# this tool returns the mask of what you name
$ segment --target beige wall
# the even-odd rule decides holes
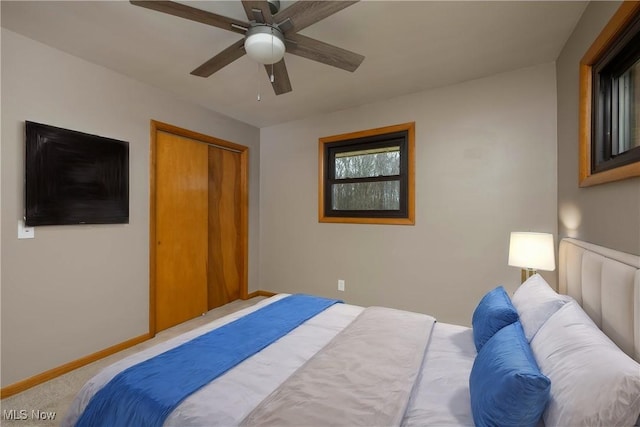
[[[519,269],[507,266],[509,234],[513,230],[557,232],[556,138],[556,85],[554,64],[545,64],[456,85],[401,97],[382,102],[261,129],[260,288],[279,292],[303,292],[344,298],[347,302],[364,305],[383,305],[429,313],[446,322],[469,324],[472,310],[483,293],[501,283],[513,292],[519,281]],[[317,191],[318,137],[416,121],[416,226],[352,225],[317,223]],[[346,279],[346,292],[337,292],[337,279]],[[545,275],[555,284],[555,273]]]
[[[556,63],[558,110],[558,206],[559,210],[558,227],[560,237],[568,236],[635,254],[640,256],[640,177],[582,189],[578,187],[578,107],[579,61],[619,6],[621,2],[592,2],[586,9],[581,19],[563,49]]]
[[[149,122],[153,119],[250,146],[250,290],[257,289],[259,178],[258,129],[180,100],[174,96],[2,29],[2,111],[1,180],[2,256],[1,260],[2,342],[2,386],[8,385],[148,332]],[[23,215],[24,125],[25,119],[129,141],[130,145],[130,223],[125,225],[48,226],[35,228],[35,240],[17,240],[17,221]]]

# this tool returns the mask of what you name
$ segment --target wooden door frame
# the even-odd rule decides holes
[[[220,148],[240,153],[240,214],[241,220],[239,225],[240,239],[240,249],[242,253],[242,263],[240,283],[240,299],[248,299],[248,156],[249,148],[245,146],[157,121],[151,119],[150,156],[150,206],[149,271],[149,333],[151,337],[155,336],[156,332],[156,206],[157,136],[158,132],[168,133]]]

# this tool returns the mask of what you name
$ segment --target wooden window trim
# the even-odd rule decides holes
[[[405,225],[415,225],[415,156],[414,152],[415,144],[415,122],[411,122],[402,124],[337,135],[320,138],[318,146],[318,157],[319,161],[318,168],[318,212],[319,222],[328,223],[347,223],[370,224]],[[325,168],[325,144],[348,140],[362,138],[384,134],[407,131],[407,162],[408,167],[407,174],[407,180],[408,184],[407,193],[407,216],[402,218],[357,217],[338,217],[325,215],[325,178],[324,174]]]
[[[579,101],[579,187],[586,187],[625,179],[640,176],[640,162],[633,163],[596,173],[592,173],[592,107],[593,97],[592,90],[593,86],[592,77],[593,66],[604,56],[615,42],[618,36],[640,11],[640,1],[625,1],[619,8],[587,51],[580,62]]]

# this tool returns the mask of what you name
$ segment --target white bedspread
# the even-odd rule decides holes
[[[305,323],[267,348],[248,359],[189,397],[166,420],[166,426],[236,426],[265,398],[345,327],[362,311],[363,307],[346,304],[336,304]],[[475,352],[470,328],[436,323],[432,335],[417,385],[414,390],[403,424],[408,426],[427,425],[473,425],[470,410],[468,388],[468,378]],[[280,294],[257,304],[119,361],[108,367],[89,381],[81,390],[71,406],[62,426],[73,426],[93,395],[120,371],[181,344],[199,335],[229,322],[286,296]]]
[[[415,388],[402,424],[403,427],[445,426],[474,426],[473,418],[471,413],[469,389],[469,376],[476,354],[476,350],[473,341],[472,330],[467,327],[443,323],[436,323],[434,327],[418,381]]]

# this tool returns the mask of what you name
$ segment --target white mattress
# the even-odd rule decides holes
[[[301,325],[289,334],[240,364],[186,399],[168,418],[165,426],[234,426],[241,422],[247,414],[315,353],[324,346],[362,311],[362,307],[346,304],[337,304]],[[403,424],[407,426],[442,425],[473,425],[469,400],[468,379],[475,354],[471,329],[454,325],[436,323],[423,365],[421,374],[412,395]],[[89,381],[79,392],[62,424],[66,426],[74,425],[84,408],[95,393],[121,370],[168,350],[204,333],[238,318],[286,296],[282,293],[257,304],[124,359],[108,367]]]

